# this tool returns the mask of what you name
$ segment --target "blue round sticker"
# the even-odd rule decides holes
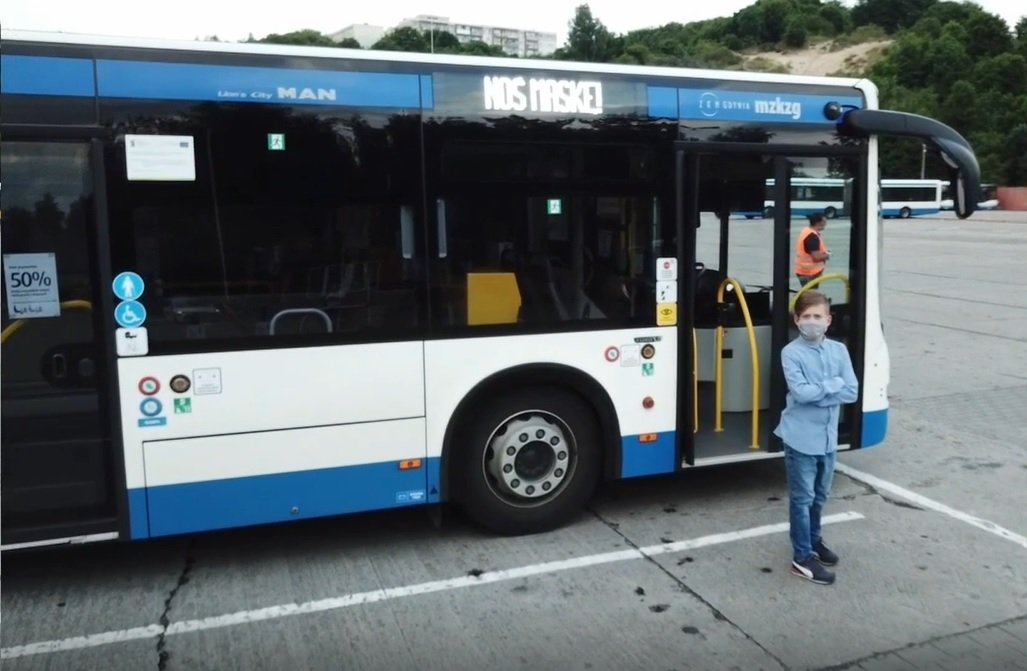
[[[114,318],[120,326],[124,328],[136,328],[142,326],[146,319],[147,314],[144,306],[140,303],[136,301],[122,301],[115,309]]]
[[[146,398],[140,404],[140,413],[147,417],[154,417],[160,414],[163,408],[162,404],[157,398]]]
[[[122,272],[115,277],[112,286],[115,295],[122,301],[131,301],[138,300],[143,293],[145,288],[144,282],[140,275],[134,272]]]

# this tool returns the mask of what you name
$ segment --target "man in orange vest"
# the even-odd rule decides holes
[[[826,226],[826,219],[823,214],[814,214],[809,217],[809,226],[803,229],[798,238],[795,259],[795,271],[801,286],[805,285],[823,274],[826,262],[831,257],[821,234]]]

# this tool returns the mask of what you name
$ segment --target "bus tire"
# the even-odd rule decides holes
[[[601,473],[602,449],[598,424],[591,406],[575,393],[555,387],[523,387],[487,401],[474,410],[474,415],[458,434],[453,470],[458,499],[467,516],[477,525],[495,533],[510,535],[538,533],[562,526],[580,512],[594,490]]]
[[[899,212],[899,217],[903,219],[910,218],[912,213],[909,207],[903,207]]]
[[[824,214],[827,219],[834,219],[837,215],[837,211],[835,207],[830,206],[824,209]]]
[[[764,208],[764,218],[773,218],[775,210],[773,206],[769,206]]]

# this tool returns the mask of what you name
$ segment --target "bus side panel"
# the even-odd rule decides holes
[[[425,468],[399,468],[400,461],[420,457],[410,446],[424,442],[424,418],[152,442],[144,443],[150,535],[159,536],[205,529],[226,528],[423,503],[427,499]]]
[[[887,431],[888,408],[887,390],[890,378],[890,367],[889,354],[882,327],[881,286],[883,239],[883,224],[878,218],[875,223],[868,217],[867,233],[866,292],[867,296],[863,374],[862,438],[860,447],[870,447],[883,442]],[[877,212],[879,191],[871,188],[868,192],[867,212],[872,213]],[[872,139],[869,143],[869,166],[877,166],[878,140]],[[877,177],[869,175],[871,183]]]
[[[411,342],[129,358],[119,359],[119,385],[133,538],[295,519],[426,502],[428,467],[425,461],[423,343]],[[171,381],[179,375],[189,379],[189,389],[178,393]],[[400,460],[418,460],[400,468]]]
[[[622,445],[621,474],[624,478],[672,472],[677,469],[675,446],[677,341],[675,328],[640,329],[461,339],[426,342],[425,350],[428,446],[432,457],[440,456],[448,424],[458,405],[477,384],[489,377],[518,366],[534,364],[566,366],[585,373],[600,384],[612,401],[620,428]],[[641,358],[642,345],[655,338],[655,355],[650,359]],[[638,439],[644,434],[657,434],[656,440],[644,443]],[[654,406],[648,410],[642,406],[646,396],[653,398]]]

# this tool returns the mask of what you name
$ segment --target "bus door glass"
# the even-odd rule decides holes
[[[33,527],[69,525],[113,515],[109,423],[104,391],[107,374],[98,307],[97,269],[95,265],[94,210],[90,147],[87,143],[4,141],[2,151],[3,282],[2,468],[3,476],[2,501],[4,542],[12,542],[18,531]]]

